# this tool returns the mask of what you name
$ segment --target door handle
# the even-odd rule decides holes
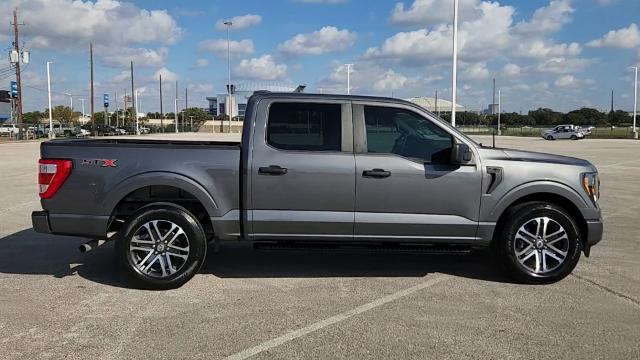
[[[391,172],[383,169],[374,168],[376,169],[368,170],[364,170],[362,174],[362,175],[366,177],[383,178],[389,177],[391,176]]]
[[[260,167],[259,170],[260,175],[261,174],[274,175],[283,175],[287,173],[288,169],[286,168],[281,167],[277,165],[271,165],[267,167]]]

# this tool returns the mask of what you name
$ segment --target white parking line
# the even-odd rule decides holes
[[[321,329],[345,320],[357,315],[391,302],[432,286],[450,278],[450,276],[440,274],[426,281],[414,286],[380,298],[352,309],[317,322],[302,328],[289,332],[278,337],[264,342],[256,346],[241,351],[225,358],[228,360],[237,360],[246,359],[255,355],[311,333]]]

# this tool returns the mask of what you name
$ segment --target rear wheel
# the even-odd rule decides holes
[[[544,202],[529,202],[511,209],[507,215],[507,220],[502,229],[501,236],[498,240],[498,251],[511,276],[524,283],[540,284],[556,282],[569,275],[577,265],[582,248],[582,244],[577,225],[570,215],[563,209],[553,204]]]
[[[116,241],[116,249],[118,261],[128,276],[140,287],[150,289],[167,289],[179,287],[188,281],[198,272],[205,260],[207,243],[204,231],[196,218],[187,210],[174,204],[158,203],[143,207],[130,218],[121,230]]]
[[[554,137],[552,135],[548,135],[546,138],[546,140],[551,140],[549,141],[554,140]]]
[[[578,137],[576,135],[572,135],[571,138],[571,140],[578,140]]]

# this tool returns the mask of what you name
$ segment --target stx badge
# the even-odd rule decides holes
[[[110,167],[117,167],[116,161],[117,163],[118,159],[83,159],[81,165],[88,166]]]

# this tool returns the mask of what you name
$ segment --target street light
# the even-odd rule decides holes
[[[230,59],[230,34],[229,36],[230,29],[233,24],[233,21],[228,20],[223,23],[227,29],[227,46],[228,68],[228,84],[227,88],[228,94],[228,100],[226,104],[225,108],[229,117],[229,133],[231,133],[231,119],[232,115],[231,106],[230,106],[232,102],[231,97],[231,82]]]
[[[454,0],[454,7],[453,30],[453,47],[452,80],[452,103],[451,124],[454,128],[456,125],[456,109],[457,75],[457,37],[458,15],[458,0]]]
[[[638,85],[638,66],[634,66],[632,67],[635,71],[634,90],[634,100],[633,121],[633,127],[634,139],[638,139],[638,134],[636,126],[637,108]]]
[[[350,92],[350,87],[351,89],[350,83],[350,79],[351,67],[355,65],[353,64],[345,64],[347,73],[347,93],[349,96]]]
[[[48,135],[50,139],[54,139],[55,135],[53,131],[52,105],[51,96],[50,70],[50,65],[54,63],[50,61],[46,61],[47,70],[47,74],[48,96],[49,118],[49,126],[50,126]]]
[[[80,100],[81,101],[82,105],[82,118],[83,124],[84,126],[85,116],[85,106],[84,106],[86,99],[82,98],[78,100]]]

